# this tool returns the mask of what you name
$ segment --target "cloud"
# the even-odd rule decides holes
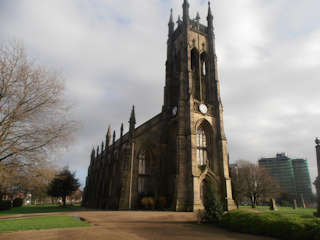
[[[39,63],[61,70],[65,76],[68,99],[76,105],[72,112],[73,118],[82,121],[83,129],[77,133],[74,145],[63,154],[56,157],[56,161],[62,165],[68,165],[77,172],[83,183],[85,178],[91,149],[103,140],[109,123],[119,133],[120,123],[124,122],[126,130],[131,107],[135,103],[139,125],[161,111],[165,73],[167,26],[169,15],[169,9],[173,7],[175,20],[182,11],[182,0],[130,0],[124,1],[108,0],[78,1],[74,0],[66,1],[61,0],[51,1],[24,0],[14,1],[5,0],[0,2],[0,41],[14,38],[23,41],[30,55],[35,57]],[[279,152],[288,152],[291,157],[308,157],[311,172],[314,179],[316,172],[316,166],[313,140],[320,132],[319,92],[320,86],[318,79],[320,72],[320,25],[318,19],[319,2],[315,0],[304,2],[293,0],[275,1],[240,0],[236,1],[214,1],[213,6],[220,81],[224,108],[225,125],[231,161],[243,158],[254,161],[263,156],[272,156]],[[190,1],[190,16],[194,18],[198,10],[200,14],[202,23],[206,24],[207,2],[200,1]]]

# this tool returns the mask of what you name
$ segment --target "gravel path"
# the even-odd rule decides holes
[[[61,229],[23,231],[10,233],[0,233],[0,240],[28,240],[32,239],[39,240],[161,240],[195,240],[199,239],[210,240],[269,240],[273,238],[262,237],[231,232],[208,225],[197,224],[195,215],[193,213],[171,212],[162,212],[122,211],[82,211],[80,212],[70,212],[39,214],[17,215],[8,216],[11,218],[49,215],[64,215],[81,217],[92,223],[94,226],[88,227]],[[7,217],[0,217],[0,225],[1,223],[1,218],[9,218]]]

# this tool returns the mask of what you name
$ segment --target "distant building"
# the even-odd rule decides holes
[[[236,163],[232,164],[229,164],[230,169],[237,168],[238,168],[238,164]]]
[[[310,202],[312,198],[312,187],[308,164],[307,160],[303,159],[292,159],[292,163],[294,170],[296,189],[298,195],[298,199],[301,195],[304,197],[305,201]]]
[[[229,164],[229,171],[230,173],[233,172],[237,174],[238,174],[238,169],[239,167],[237,163],[233,163],[235,164]]]
[[[268,170],[271,176],[277,181],[281,188],[283,190],[289,194],[290,198],[295,199],[300,199],[301,194],[306,202],[310,202],[312,198],[311,181],[308,167],[307,160],[303,159],[290,159],[286,153],[277,153],[276,157],[270,158],[261,158],[259,161],[259,166],[263,167]]]
[[[288,156],[284,153],[279,153],[275,156],[277,157],[269,158],[263,158],[259,160],[259,166],[263,167],[268,170],[268,171],[273,178],[277,181],[281,188],[282,189],[289,194],[290,198],[296,198],[296,194],[295,179],[292,163],[291,159],[287,157]]]
[[[72,204],[73,203],[81,203],[82,199],[83,191],[82,191],[79,189],[76,190],[76,191],[71,194],[73,195],[67,196],[66,201]]]

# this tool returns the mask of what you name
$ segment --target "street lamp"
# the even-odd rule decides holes
[[[317,191],[317,211],[315,215],[318,217],[320,217],[320,142],[319,138],[316,138],[315,141],[316,147],[315,145],[316,151],[317,163],[318,175],[314,183],[315,186]]]

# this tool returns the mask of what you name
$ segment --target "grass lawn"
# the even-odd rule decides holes
[[[22,214],[41,213],[62,212],[71,211],[79,211],[84,210],[84,209],[78,206],[72,206],[62,207],[58,205],[50,204],[46,204],[48,205],[31,205],[14,208],[12,208],[9,210],[0,211],[0,216],[10,215],[17,214]]]
[[[52,229],[53,228],[61,228],[82,227],[89,226],[91,225],[87,222],[81,221],[81,220],[73,217],[67,216],[46,216],[42,217],[32,217],[30,218],[18,219],[0,220],[0,232],[22,231],[27,230]]]
[[[289,207],[278,207],[278,211],[271,211],[268,206],[257,206],[257,207],[253,209],[249,206],[241,206],[239,211],[259,212],[268,212],[273,213],[277,215],[281,215],[286,217],[301,218],[307,219],[314,218],[314,214],[316,211],[316,209],[314,208],[298,208],[294,210],[293,208]]]
[[[223,216],[220,225],[234,231],[275,237],[283,239],[298,240],[302,239],[315,240],[320,240],[320,218],[314,217],[313,215],[316,209],[306,208],[299,208],[295,210],[289,207],[279,207],[279,211],[270,211],[268,207],[258,207],[254,209],[250,207],[240,207],[239,210],[230,211]]]

